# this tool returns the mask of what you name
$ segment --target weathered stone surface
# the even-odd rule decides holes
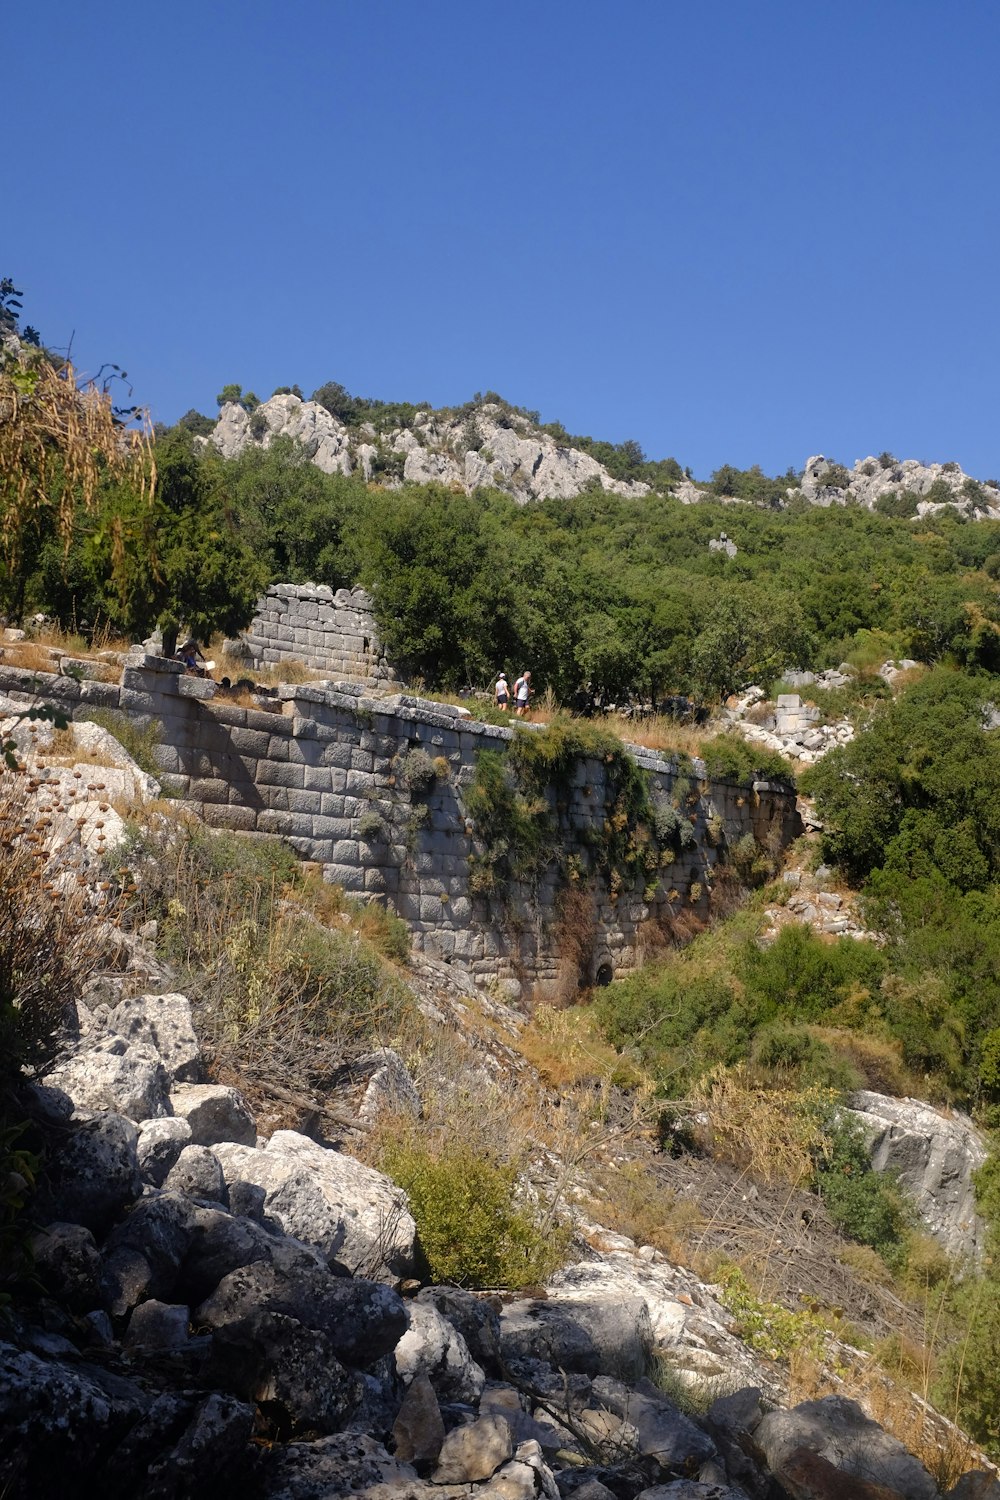
[[[447,1435],[441,1449],[437,1467],[432,1476],[435,1485],[466,1484],[490,1478],[500,1466],[512,1457],[513,1445],[509,1426],[502,1417],[484,1417],[454,1429]]]
[[[261,1463],[262,1483],[267,1500],[356,1500],[365,1497],[371,1500],[390,1500],[394,1495],[401,1500],[424,1493],[414,1467],[391,1456],[381,1444],[367,1434],[341,1433],[312,1442],[293,1442],[275,1447],[263,1455]]]
[[[357,1068],[370,1068],[370,1076],[358,1110],[359,1119],[367,1123],[374,1123],[382,1113],[408,1113],[418,1117],[421,1110],[420,1096],[401,1057],[392,1049],[384,1048],[358,1061]]]
[[[200,1326],[221,1329],[261,1309],[291,1317],[304,1326],[320,1330],[327,1336],[337,1357],[350,1366],[367,1369],[395,1347],[407,1326],[406,1306],[396,1292],[381,1283],[335,1275],[326,1268],[297,1263],[285,1267],[261,1260],[253,1264],[233,1268],[198,1308],[196,1316]]]
[[[136,1152],[137,1132],[132,1122],[117,1114],[105,1113],[75,1124],[49,1169],[46,1182],[34,1200],[33,1213],[43,1225],[57,1220],[84,1225],[100,1237],[124,1207],[139,1194],[141,1185]]]
[[[43,1079],[45,1085],[63,1090],[80,1110],[111,1111],[136,1121],[168,1114],[168,1078],[158,1053],[141,1043],[131,1043],[116,1035],[100,1036],[93,1047],[85,1047],[51,1070]]]
[[[292,1432],[306,1430],[329,1433],[341,1428],[361,1399],[362,1389],[359,1378],[348,1373],[336,1358],[331,1342],[320,1330],[305,1327],[292,1317],[270,1311],[257,1310],[238,1322],[228,1323],[215,1331],[207,1378],[228,1392],[256,1403],[267,1403],[272,1412],[280,1411]]]
[[[601,1375],[592,1384],[593,1394],[604,1408],[631,1425],[635,1430],[637,1451],[653,1458],[665,1469],[684,1469],[718,1457],[716,1447],[710,1438],[645,1378],[631,1389],[620,1381]]]
[[[176,1116],[186,1120],[191,1130],[192,1144],[208,1146],[224,1143],[233,1143],[253,1147],[256,1143],[256,1128],[251,1111],[239,1091],[226,1086],[212,1084],[208,1085],[182,1085],[175,1088],[170,1095],[170,1103]]]
[[[82,1224],[51,1223],[32,1237],[31,1246],[34,1273],[45,1290],[57,1297],[75,1312],[83,1312],[97,1307],[99,1300],[100,1257],[93,1235]]]
[[[149,1299],[135,1307],[129,1320],[125,1340],[126,1346],[150,1349],[166,1349],[175,1348],[185,1343],[189,1336],[189,1308],[184,1305],[163,1303],[154,1299]]]
[[[501,1346],[506,1362],[534,1358],[576,1372],[595,1376],[610,1369],[631,1382],[641,1378],[649,1368],[653,1344],[648,1308],[640,1298],[523,1300],[506,1305],[501,1312]]]
[[[143,995],[123,1000],[111,1010],[107,1020],[108,1027],[131,1043],[140,1042],[158,1055],[171,1082],[197,1081],[200,1068],[200,1051],[193,1025],[190,1004],[184,995],[177,993]]]
[[[165,1190],[182,1193],[190,1197],[219,1203],[224,1205],[228,1204],[228,1193],[220,1161],[208,1147],[193,1144],[185,1146],[167,1175],[163,1185]]]
[[[396,1369],[404,1382],[409,1383],[419,1374],[428,1376],[440,1400],[476,1403],[483,1391],[485,1376],[482,1368],[473,1360],[463,1336],[431,1304],[413,1301],[408,1304],[409,1326],[395,1348]]]
[[[978,1257],[984,1249],[985,1223],[977,1213],[973,1175],[986,1159],[986,1143],[969,1118],[956,1111],[942,1111],[920,1100],[892,1098],[869,1091],[860,1091],[851,1097],[852,1111],[869,1136],[874,1168],[893,1172],[913,1198],[922,1219],[936,1239],[953,1255]]]
[[[1000,1482],[995,1475],[984,1470],[974,1470],[963,1475],[947,1493],[945,1500],[1000,1500]]]
[[[179,1117],[168,1116],[157,1119],[142,1121],[139,1126],[137,1146],[137,1162],[144,1182],[155,1187],[160,1186],[186,1146],[191,1143],[191,1129],[187,1121]]]
[[[804,1448],[827,1460],[847,1475],[896,1490],[908,1500],[938,1500],[937,1487],[923,1465],[878,1424],[867,1417],[855,1401],[840,1396],[831,1396],[815,1401],[805,1402],[788,1411],[772,1411],[765,1416],[753,1435],[772,1470],[781,1471],[785,1463],[796,1450]]]
[[[399,1461],[413,1464],[422,1470],[432,1467],[437,1463],[445,1435],[445,1429],[436,1394],[426,1374],[420,1372],[414,1376],[408,1387],[392,1430],[394,1453]]]
[[[500,1350],[500,1323],[498,1303],[461,1288],[443,1285],[423,1288],[416,1296],[416,1303],[430,1305],[461,1334],[474,1360],[488,1372],[497,1373]]]
[[[223,1145],[218,1152],[228,1184],[241,1178],[266,1189],[265,1212],[279,1223],[288,1233],[320,1248],[332,1260],[339,1261],[353,1271],[378,1276],[404,1276],[412,1267],[416,1229],[403,1192],[377,1171],[340,1152],[323,1148],[307,1137],[291,1131],[277,1131],[262,1151]]]

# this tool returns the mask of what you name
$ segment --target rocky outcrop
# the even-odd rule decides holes
[[[392,430],[377,437],[369,423],[360,428],[348,428],[317,403],[286,394],[274,396],[249,413],[236,403],[224,404],[210,440],[226,458],[236,457],[250,446],[269,447],[276,438],[288,438],[300,445],[310,460],[327,473],[351,474],[357,467],[365,479],[389,483],[440,483],[469,492],[487,486],[506,490],[520,500],[544,498],[571,498],[593,485],[618,494],[639,496],[649,492],[646,484],[615,479],[588,453],[557,441],[524,417],[492,402],[479,406],[473,419],[428,411],[417,412],[412,427]]]
[[[952,507],[971,518],[1000,518],[1000,487],[995,480],[982,485],[965,473],[957,463],[925,464],[912,460],[897,461],[889,455],[858,460],[850,472],[819,454],[808,459],[800,482],[802,495],[812,503],[825,507],[852,503],[874,510],[883,498],[904,493],[913,497],[912,514],[916,516],[931,514],[945,507]]]
[[[413,1268],[413,1227],[401,1189],[359,1161],[292,1131],[278,1131],[258,1146],[220,1138],[229,1122],[235,1136],[257,1138],[253,1121],[235,1090],[175,1080],[200,1070],[183,995],[129,999],[92,1017],[69,1037],[59,1076],[69,1096],[49,1082],[32,1093],[37,1129],[48,1130],[47,1183],[35,1201],[35,1284],[42,1301],[7,1318],[0,1339],[0,1488],[41,1497],[65,1492],[84,1465],[90,1487],[116,1500],[142,1493],[154,1500],[326,1500],[330,1497],[544,1500],[762,1499],[766,1494],[864,1500],[938,1500],[923,1467],[853,1403],[837,1396],[761,1416],[762,1366],[738,1340],[710,1290],[656,1251],[604,1233],[619,1246],[561,1270],[542,1295],[498,1304],[458,1288],[428,1286],[408,1301],[396,1276]],[[161,1116],[143,1121],[85,1107],[93,1063],[115,1036],[126,1064],[153,1056],[167,1087]],[[688,1415],[647,1377],[665,1355],[677,1377],[718,1383],[723,1391],[702,1420]],[[405,1094],[395,1053],[367,1058],[373,1077],[385,1068]],[[192,1143],[192,1133],[215,1137],[212,1146]],[[971,1480],[955,1497],[979,1494]]]
[[[923,1223],[944,1248],[955,1257],[979,1260],[984,1248],[986,1226],[977,1212],[973,1175],[987,1157],[985,1142],[968,1117],[957,1111],[944,1111],[919,1100],[894,1098],[862,1090],[851,1097],[852,1111],[868,1135],[875,1169],[893,1173],[912,1198]]]

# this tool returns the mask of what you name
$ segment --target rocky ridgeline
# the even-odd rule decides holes
[[[412,425],[379,434],[371,423],[348,427],[318,403],[280,393],[248,412],[238,403],[225,403],[209,440],[228,459],[253,446],[268,448],[276,438],[291,438],[323,472],[358,475],[391,488],[403,483],[440,483],[468,492],[487,485],[501,489],[524,501],[543,498],[570,499],[594,484],[616,494],[638,497],[650,492],[645,482],[619,480],[588,453],[558,441],[523,415],[496,403],[483,403],[470,418],[427,409],[416,412]],[[788,492],[820,506],[858,504],[874,510],[880,500],[903,491],[914,497],[914,513],[920,517],[950,505],[971,518],[1000,518],[1000,482],[977,483],[955,463],[933,464],[874,457],[858,460],[850,471],[819,454],[808,458],[799,487]],[[685,505],[719,499],[742,503],[684,477],[673,486],[674,497]],[[723,540],[709,545],[731,553]]]
[[[0,1480],[10,1494],[60,1495],[78,1472],[110,1500],[239,1496],[287,1500],[491,1497],[602,1500],[938,1500],[940,1492],[926,1469],[853,1401],[836,1395],[780,1410],[771,1371],[736,1339],[712,1290],[658,1252],[589,1226],[592,1245],[539,1295],[498,1297],[416,1282],[416,1231],[405,1196],[388,1178],[344,1152],[289,1129],[260,1140],[253,1115],[237,1089],[206,1082],[188,1001],[176,992],[126,996],[108,980],[90,986],[56,1067],[28,1092],[36,1128],[47,1141],[47,1170],[34,1207],[38,1298],[33,1309],[9,1315],[0,1335]],[[399,1057],[381,1050],[352,1071],[367,1078],[358,1117],[371,1122],[384,1108],[420,1110],[420,1098]],[[720,1394],[696,1421],[648,1379],[658,1353],[691,1379],[714,1382]],[[951,1500],[1000,1500],[1000,1486],[983,1470],[950,1490]]]
[[[440,483],[470,492],[487,484],[507,490],[520,499],[571,498],[595,483],[614,493],[639,496],[649,492],[645,484],[615,480],[602,465],[583,451],[557,442],[526,419],[492,402],[481,405],[470,420],[428,410],[417,412],[412,426],[378,436],[372,424],[348,428],[319,404],[286,394],[273,396],[249,413],[238,403],[224,404],[210,440],[226,458],[234,458],[251,446],[269,447],[276,438],[289,438],[302,447],[311,461],[326,473],[359,474],[367,481],[376,480],[392,488],[402,482]]]
[[[881,499],[904,491],[916,498],[915,515],[920,516],[933,514],[949,506],[972,518],[1000,519],[1000,483],[994,480],[979,483],[966,474],[957,463],[925,464],[912,460],[897,461],[888,455],[881,459],[870,457],[856,462],[849,472],[821,455],[808,458],[800,484],[802,495],[812,503],[821,506],[856,504],[874,510]]]

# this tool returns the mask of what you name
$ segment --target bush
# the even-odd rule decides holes
[[[815,1186],[832,1218],[849,1237],[876,1250],[891,1267],[899,1267],[905,1255],[904,1239],[909,1222],[906,1206],[897,1184],[888,1174],[876,1172],[872,1167],[868,1145],[860,1124],[852,1117],[838,1111],[825,1121],[823,1148],[818,1157]]]
[[[434,761],[426,751],[420,748],[414,748],[407,752],[401,761],[398,778],[402,786],[409,790],[411,794],[419,796],[427,793],[434,784],[437,777]]]
[[[734,733],[721,733],[700,745],[700,757],[704,761],[708,776],[713,779],[728,780],[743,784],[759,779],[772,780],[794,787],[795,777],[790,765],[779,753],[751,743]]]
[[[161,774],[153,753],[161,732],[161,725],[156,721],[149,721],[143,726],[135,719],[120,711],[95,709],[89,710],[84,717],[86,722],[90,722],[104,729],[113,736],[142,771],[158,779]]]
[[[560,1266],[567,1238],[542,1222],[535,1211],[517,1205],[518,1169],[459,1141],[447,1144],[436,1154],[414,1139],[386,1143],[381,1158],[382,1169],[407,1191],[418,1233],[419,1245],[432,1280],[475,1288],[519,1288],[545,1281]]]

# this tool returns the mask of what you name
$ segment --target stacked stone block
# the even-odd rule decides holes
[[[274,584],[257,602],[255,618],[235,649],[245,652],[255,665],[272,665],[295,659],[312,669],[344,679],[389,681],[395,678],[379,642],[370,596],[362,589],[334,591],[325,585]]]
[[[156,756],[164,781],[212,826],[286,839],[302,858],[322,864],[325,878],[355,895],[388,903],[409,923],[415,947],[469,970],[480,983],[503,980],[512,994],[555,995],[579,982],[599,982],[637,967],[647,951],[665,942],[682,911],[706,915],[716,866],[724,846],[748,833],[782,847],[798,832],[794,793],[759,782],[752,787],[694,780],[668,759],[633,746],[635,757],[694,830],[694,841],[648,885],[644,878],[615,889],[594,866],[588,833],[605,822],[608,788],[602,759],[580,760],[568,788],[548,793],[565,854],[572,854],[580,874],[574,934],[569,940],[564,876],[554,866],[533,885],[513,883],[500,903],[475,896],[470,888],[470,858],[478,847],[462,801],[481,749],[504,749],[513,729],[476,723],[457,709],[406,696],[368,697],[360,684],[284,686],[268,709],[242,707],[215,696],[215,683],[183,675],[174,663],[133,652],[117,687],[0,668],[0,690],[27,702],[56,698],[77,717],[98,701],[157,726]],[[407,756],[419,749],[433,761],[434,777],[417,793],[406,786]]]

